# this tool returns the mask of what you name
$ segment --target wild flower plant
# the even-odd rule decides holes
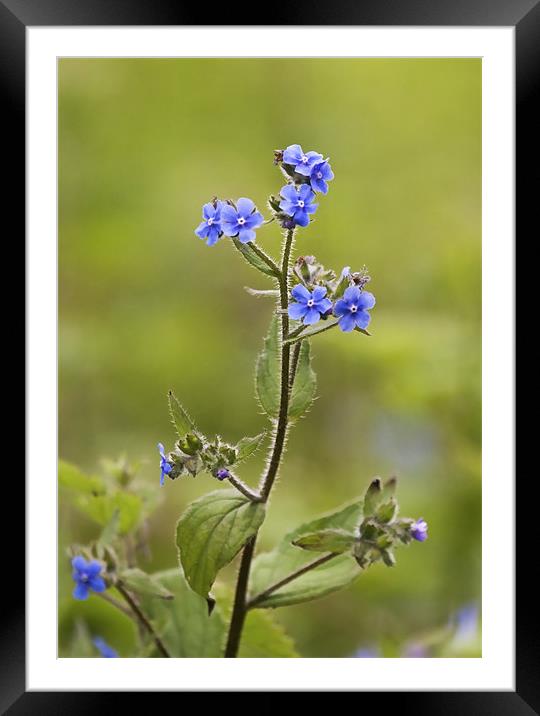
[[[207,474],[230,487],[213,491],[191,503],[177,521],[175,540],[180,562],[170,570],[150,576],[137,566],[139,554],[147,545],[142,529],[155,504],[155,496],[136,483],[135,472],[127,463],[108,464],[108,478],[89,478],[64,462],[59,481],[75,496],[77,506],[104,526],[100,540],[86,547],[72,546],[76,598],[85,599],[92,591],[132,617],[140,625],[140,656],[253,656],[253,644],[265,641],[265,656],[296,656],[288,639],[269,617],[255,618],[264,610],[317,599],[347,586],[378,560],[390,567],[395,565],[395,547],[428,538],[426,521],[399,517],[395,478],[372,480],[362,498],[290,530],[272,551],[256,554],[257,539],[281,465],[289,432],[312,405],[316,390],[316,377],[312,367],[311,341],[324,332],[333,329],[366,335],[376,297],[365,289],[371,278],[365,268],[353,272],[347,265],[339,274],[323,266],[313,255],[294,256],[295,241],[305,242],[304,233],[318,210],[317,195],[326,195],[334,175],[328,159],[318,152],[304,152],[299,144],[274,152],[274,161],[287,181],[268,201],[269,218],[265,220],[251,199],[213,199],[202,207],[202,220],[194,233],[213,248],[226,236],[248,264],[272,284],[271,288],[247,289],[251,295],[275,300],[275,308],[269,308],[270,326],[256,364],[256,397],[269,422],[268,430],[232,444],[218,436],[207,436],[195,423],[171,390],[168,396],[169,412],[177,438],[169,452],[159,443],[159,477],[161,486],[180,477]],[[269,449],[258,487],[247,485],[238,474],[241,464],[267,443]],[[258,232],[272,222],[280,227],[283,235],[280,260],[276,260],[258,244]],[[216,581],[219,571],[241,553],[234,594]]]

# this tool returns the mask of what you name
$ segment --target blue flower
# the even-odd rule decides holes
[[[309,215],[314,213],[319,205],[313,203],[315,199],[315,195],[308,184],[303,184],[297,189],[292,185],[289,184],[281,188],[280,193],[282,200],[279,205],[282,211],[293,218],[295,224],[304,227],[308,225],[310,220]]]
[[[245,198],[239,198],[236,204],[236,208],[228,204],[223,205],[221,215],[222,225],[224,234],[230,237],[238,235],[238,240],[242,243],[246,243],[254,240],[256,236],[255,229],[260,227],[264,220],[263,216],[257,211],[254,203],[251,199]]]
[[[286,147],[283,153],[283,163],[294,166],[296,172],[304,176],[309,177],[311,173],[313,166],[323,159],[322,155],[313,151],[308,152],[304,154],[301,146],[297,144]]]
[[[310,182],[313,190],[327,195],[328,189],[327,182],[332,180],[334,178],[334,174],[327,159],[322,162],[318,163],[313,166],[310,175]]]
[[[214,472],[215,477],[221,481],[230,477],[230,471],[225,468],[219,468]]]
[[[360,648],[353,654],[353,658],[380,658],[381,656],[380,649],[376,646],[370,646],[368,647],[364,647]]]
[[[165,482],[165,476],[169,474],[172,470],[173,466],[167,459],[165,452],[164,447],[162,443],[158,443],[158,448],[160,456],[160,467],[161,471],[160,480],[160,485],[163,486]]]
[[[118,652],[108,645],[102,637],[96,637],[93,639],[93,643],[100,653],[102,657],[107,658],[118,658]]]
[[[426,540],[428,536],[428,523],[422,518],[420,518],[412,524],[410,529],[411,535],[415,540],[422,542]]]
[[[297,302],[290,305],[288,311],[289,317],[295,320],[303,320],[304,325],[310,325],[316,323],[322,315],[332,308],[332,302],[325,297],[327,290],[324,286],[315,286],[312,293],[300,283],[292,289],[292,295]]]
[[[217,201],[215,207],[213,203],[208,203],[203,206],[202,214],[204,221],[195,229],[195,234],[202,239],[207,239],[206,243],[209,247],[215,245],[223,232],[221,224],[221,214],[223,206],[222,202]]]
[[[100,575],[103,567],[101,563],[95,560],[87,561],[79,555],[73,558],[71,563],[73,568],[72,577],[76,584],[72,594],[74,598],[80,600],[85,600],[88,598],[89,590],[99,593],[105,591],[106,587],[105,583]]]
[[[339,325],[342,331],[347,332],[351,331],[356,327],[363,329],[367,328],[370,321],[370,315],[367,311],[375,305],[375,299],[373,295],[366,291],[361,291],[357,286],[350,286],[345,291],[342,299],[338,300],[334,308],[334,313],[339,319]]]

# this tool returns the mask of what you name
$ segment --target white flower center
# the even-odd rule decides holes
[[[302,200],[300,200],[298,201],[298,205],[300,208],[304,208],[305,204],[306,203]]]
[[[89,578],[87,574],[86,573],[82,573],[80,576],[80,582],[81,580],[84,584],[85,583],[89,581]]]
[[[245,218],[241,217],[239,217],[238,220],[238,224],[241,225],[245,224]]]
[[[318,171],[320,172],[317,172],[317,175],[316,175],[318,179],[322,179],[322,172]]]
[[[314,303],[314,301],[313,299],[309,299],[307,303],[307,305],[309,308],[313,307]]]
[[[308,161],[308,157],[305,155],[303,155],[301,159],[302,163],[306,164]]]
[[[351,309],[350,309],[352,313],[356,313],[358,309],[356,305],[351,306]]]
[[[214,219],[213,218],[209,218],[207,222],[207,223],[208,226],[212,226],[214,221]]]

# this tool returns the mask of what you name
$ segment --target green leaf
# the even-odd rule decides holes
[[[266,431],[263,432],[253,437],[246,437],[240,440],[236,446],[236,458],[235,462],[238,463],[245,460],[258,450],[266,436]]]
[[[381,481],[379,477],[375,477],[372,481],[366,491],[364,498],[364,512],[366,516],[372,515],[374,514],[382,499],[383,494]]]
[[[278,416],[280,403],[281,379],[280,375],[279,354],[279,346],[280,342],[278,317],[275,314],[272,319],[267,337],[264,340],[264,347],[257,360],[256,369],[256,391],[257,397],[262,408],[269,416],[274,418]]]
[[[105,492],[105,483],[101,478],[94,476],[88,476],[81,471],[75,465],[59,459],[58,468],[58,477],[59,485],[69,491],[76,492],[84,494],[93,495],[101,494]]]
[[[362,519],[363,510],[362,499],[357,501],[333,513],[303,524],[293,531],[287,534],[273,551],[259,555],[253,563],[252,576],[250,587],[250,599],[259,594],[271,586],[313,561],[313,555],[295,546],[291,543],[304,535],[328,529],[341,529],[347,531],[353,531]],[[318,598],[347,586],[360,574],[361,570],[353,557],[349,554],[343,554],[308,572],[274,592],[256,606],[261,607],[276,607],[308,601]]]
[[[369,333],[366,329],[359,328],[361,327],[356,326],[354,329],[354,330],[362,333],[367,336],[371,336],[373,334]]]
[[[93,496],[80,495],[76,504],[78,508],[96,522],[103,527],[110,523],[116,510],[118,510],[120,515],[119,520],[119,530],[120,534],[126,534],[135,528],[138,524],[140,520],[142,511],[142,500],[138,495],[124,492],[117,492],[112,494]]]
[[[195,425],[174,394],[172,390],[169,390],[168,395],[168,403],[171,420],[179,438],[183,438],[187,433],[198,432]]]
[[[309,341],[303,340],[299,350],[299,355],[297,369],[289,406],[289,418],[294,419],[300,418],[310,407],[315,397],[316,387],[316,376],[311,366],[310,345]]]
[[[279,290],[275,289],[265,290],[251,288],[246,286],[245,289],[250,295],[257,297],[262,297],[273,298],[275,299],[279,297]]]
[[[122,571],[119,575],[120,580],[124,583],[128,590],[140,595],[157,597],[168,600],[174,598],[174,595],[167,589],[156,579],[138,568],[132,568]]]
[[[219,490],[208,494],[190,504],[178,521],[176,542],[179,550],[180,561],[189,584],[194,591],[206,598],[219,570],[231,561],[243,546],[257,531],[264,520],[265,506],[261,503],[256,503],[239,494],[236,490]]]
[[[301,536],[293,541],[293,545],[303,549],[318,552],[326,552],[341,553],[349,550],[355,541],[355,537],[354,533],[341,529],[327,529]]]
[[[151,575],[154,582],[158,582],[164,589],[173,594],[173,599],[169,601],[142,595],[141,606],[145,614],[149,616],[153,626],[172,656],[178,658],[188,657],[213,658],[223,656],[223,646],[226,635],[226,625],[221,614],[217,608],[209,617],[206,601],[190,588],[181,570],[178,568]],[[149,656],[160,656],[151,644]]]
[[[287,635],[283,627],[275,621],[273,614],[259,610],[250,610],[246,618],[238,655],[239,658],[296,658],[300,656],[296,651],[293,640]]]
[[[115,509],[111,518],[109,522],[105,526],[100,536],[99,540],[99,544],[103,546],[110,545],[117,536],[119,530],[120,522],[120,509]]]
[[[259,256],[255,252],[251,246],[251,242],[244,244],[240,242],[237,238],[231,238],[234,245],[248,263],[259,271],[265,274],[276,278],[278,275],[273,268],[272,268]]]
[[[247,614],[242,633],[238,656],[240,658],[296,658],[300,656],[296,650],[292,639],[285,631],[281,624],[277,622],[273,612],[258,610],[250,610]],[[215,609],[220,611],[226,623],[230,623],[230,619],[232,610],[233,592],[231,588],[221,582],[215,584],[215,593],[219,603]]]
[[[330,323],[324,321],[322,325],[318,324],[311,328],[304,330],[299,336],[292,338],[288,339],[285,343],[290,345],[295,343],[299,341],[313,336],[331,329],[338,326],[338,320]]]

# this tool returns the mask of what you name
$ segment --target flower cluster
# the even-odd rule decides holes
[[[73,568],[72,577],[75,582],[75,587],[73,591],[73,598],[80,600],[87,600],[90,590],[100,593],[105,591],[106,585],[102,577],[100,576],[103,568],[102,564],[96,560],[87,561],[80,555],[73,557],[71,564]]]
[[[262,215],[257,209],[253,201],[249,198],[241,197],[236,203],[231,200],[224,202],[215,198],[210,202],[204,205],[202,211],[203,220],[194,232],[200,239],[206,239],[207,246],[214,246],[223,235],[230,237],[238,237],[239,243],[247,243],[255,240],[256,235],[255,230],[262,225],[264,219]]]
[[[288,310],[289,317],[294,320],[300,320],[305,325],[311,325],[332,315],[338,318],[338,324],[342,331],[365,330],[369,324],[371,318],[368,311],[375,306],[375,297],[363,288],[370,279],[365,270],[351,274],[349,267],[345,267],[337,280],[333,271],[327,271],[311,257],[300,257],[293,270],[301,282],[292,288],[291,295],[295,302],[291,303]]]
[[[305,227],[310,223],[310,215],[316,212],[318,205],[315,201],[315,192],[326,194],[328,190],[328,182],[334,178],[328,159],[324,159],[320,153],[314,151],[304,152],[300,145],[294,144],[281,151],[275,151],[275,160],[280,166],[290,182],[280,189],[279,199],[272,197],[269,205],[274,209],[276,217],[284,228]]]
[[[238,455],[238,449],[224,442],[218,435],[211,441],[201,435],[189,433],[184,437],[176,441],[173,449],[169,454],[165,454],[163,443],[158,443],[160,459],[160,485],[164,485],[166,476],[173,480],[184,474],[189,474],[193,477],[203,471],[207,471],[221,481],[231,477],[228,468],[236,462]]]

